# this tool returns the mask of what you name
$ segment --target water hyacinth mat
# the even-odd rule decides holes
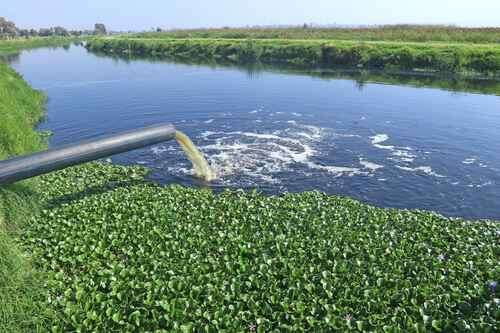
[[[311,192],[267,197],[256,192],[227,191],[217,195],[206,189],[155,185],[144,180],[145,169],[94,163],[61,171],[41,178],[41,195],[44,208],[22,237],[25,248],[40,268],[49,272],[46,306],[53,308],[58,317],[52,329],[56,331],[172,331],[195,332],[341,331],[348,330],[388,332],[411,331],[499,331],[499,292],[496,285],[499,275],[499,224],[491,221],[472,222],[447,218],[428,212],[375,208],[351,199]]]

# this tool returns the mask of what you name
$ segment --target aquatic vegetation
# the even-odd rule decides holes
[[[44,211],[29,226],[23,239],[26,248],[41,267],[52,272],[48,282],[47,306],[57,311],[58,319],[52,323],[54,331],[175,330],[188,332],[201,331],[343,330],[392,331],[455,330],[498,331],[498,290],[491,281],[498,281],[498,237],[500,225],[491,221],[473,222],[449,219],[432,213],[375,208],[350,199],[310,192],[269,197],[253,192],[227,192],[217,195],[208,190],[187,188],[176,186],[162,187],[143,181],[145,170],[137,167],[130,168],[94,163],[43,176],[41,180]]]
[[[242,39],[186,39],[113,37],[115,38],[96,38],[88,41],[87,49],[108,54],[150,56],[178,59],[226,61],[243,64],[248,63],[277,64],[300,68],[356,68],[396,70],[478,74],[496,76],[500,75],[500,47],[495,44],[474,45],[468,44],[419,43],[399,42],[369,42],[326,40]]]

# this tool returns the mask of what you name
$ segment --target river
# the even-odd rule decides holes
[[[363,83],[349,78],[269,70],[251,71],[235,67],[183,64],[164,61],[134,60],[129,61],[94,55],[78,45],[67,48],[47,48],[23,52],[11,64],[34,87],[48,94],[47,117],[38,129],[53,131],[49,145],[56,146],[162,122],[170,122],[192,138],[218,173],[219,179],[208,185],[192,178],[190,164],[174,141],[112,157],[113,163],[142,165],[151,169],[150,179],[163,184],[177,183],[189,186],[209,186],[217,190],[228,188],[257,189],[267,194],[313,190],[350,197],[382,207],[434,210],[445,215],[472,218],[500,218],[500,96],[418,87],[403,84]]]

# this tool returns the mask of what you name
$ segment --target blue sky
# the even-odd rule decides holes
[[[257,25],[314,23],[323,24],[385,24],[404,23],[453,24],[469,26],[500,26],[500,0],[319,0],[205,0],[144,0],[140,1],[124,0],[91,0],[81,1],[59,0],[23,0],[3,1],[0,5],[0,15],[12,20],[22,27],[36,27],[60,25],[70,28],[91,28],[95,22],[103,22],[112,30],[143,30],[158,26],[165,28],[180,28]]]

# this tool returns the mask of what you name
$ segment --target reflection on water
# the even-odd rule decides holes
[[[236,64],[226,61],[202,60],[193,60],[178,58],[168,59],[169,62],[181,64],[209,66],[212,68],[230,68],[244,72],[251,79],[257,79],[262,74],[267,72],[284,73],[294,75],[304,75],[328,80],[333,79],[349,79],[355,81],[356,87],[361,90],[368,83],[379,83],[399,85],[407,85],[417,87],[427,87],[436,88],[459,92],[472,92],[486,94],[500,95],[500,77],[456,75],[448,74],[410,71],[404,72],[400,71],[352,69],[326,69],[306,70],[293,68],[285,65],[268,65],[257,63],[243,64]],[[92,52],[95,56],[114,59],[116,63],[121,62],[129,63],[135,61],[146,61],[150,63],[164,63],[166,59],[152,56],[142,56],[123,54],[119,55],[115,54],[110,56],[99,52]]]
[[[14,53],[0,53],[0,62],[4,62],[6,63],[13,64],[18,63],[20,55],[21,54],[16,52]]]
[[[194,65],[148,60],[123,60],[97,56],[80,47],[73,47],[68,50],[38,50],[22,54],[14,66],[32,85],[45,91],[49,96],[47,120],[39,128],[53,130],[50,144],[54,146],[161,122],[171,122],[188,135],[204,154],[219,177],[209,185],[217,191],[227,188],[256,188],[266,193],[275,194],[287,191],[318,190],[334,194],[347,195],[378,206],[435,210],[448,215],[475,218],[500,218],[500,130],[500,97],[469,92],[498,93],[499,82],[492,80],[469,79],[462,81],[413,73],[409,75],[366,72],[324,71],[304,72],[254,66],[248,70],[220,65]],[[180,147],[170,142],[112,157],[115,163],[140,164],[152,169],[150,179],[162,183],[178,183],[190,186],[207,185],[191,177],[192,166]]]
[[[21,51],[10,51],[4,52],[0,51],[0,62],[9,63],[7,64],[13,65],[17,63],[18,63],[19,59],[20,59]],[[71,47],[71,45],[78,46],[83,46],[83,42],[81,41],[77,41],[73,42],[68,42],[65,44],[58,46],[35,46],[30,49],[23,50],[25,51],[23,52],[28,52],[31,50],[35,50],[40,48],[56,50],[57,49],[69,51]]]

